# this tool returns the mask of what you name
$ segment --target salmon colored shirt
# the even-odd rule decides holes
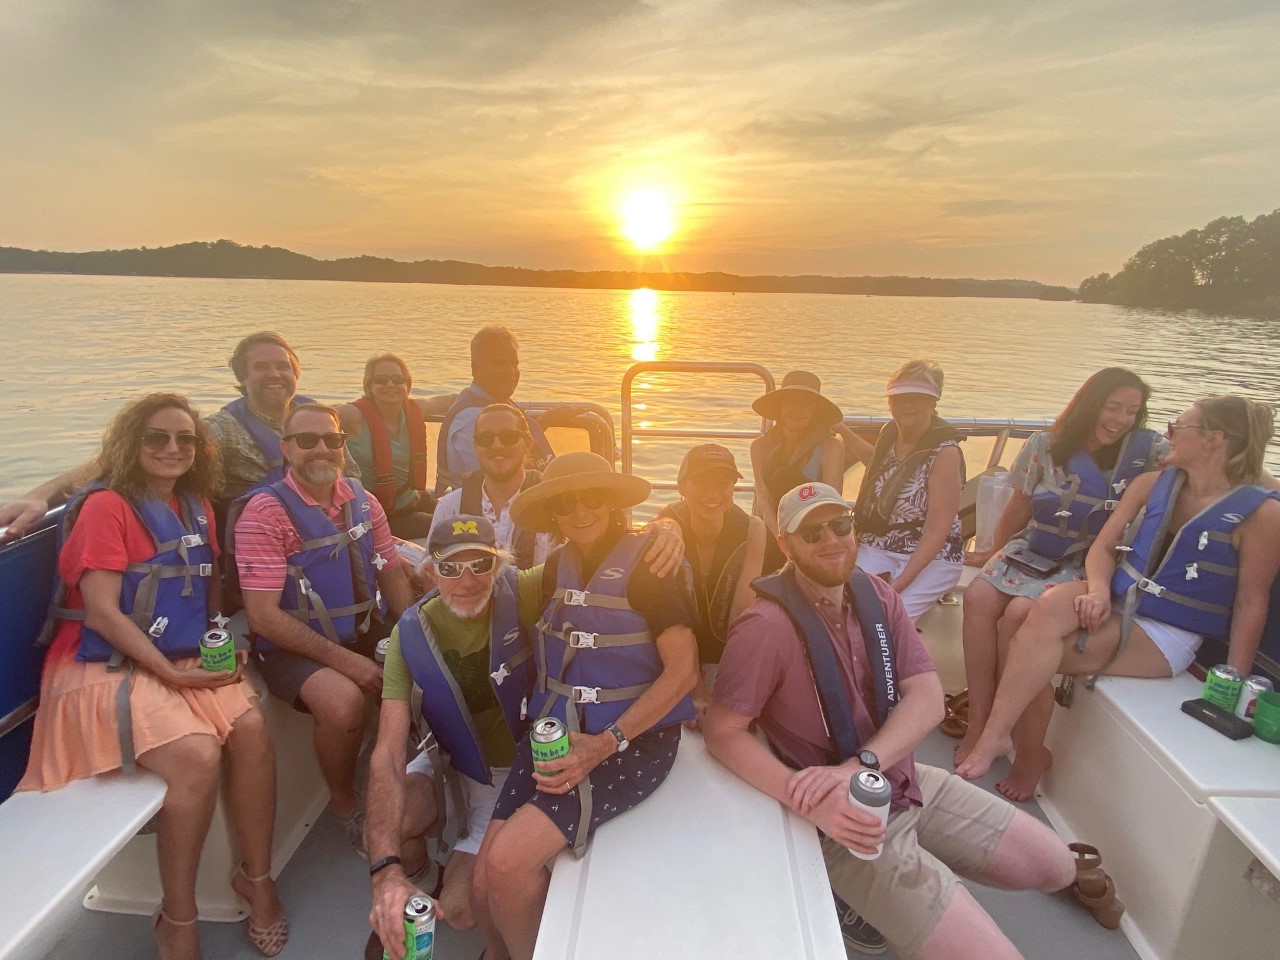
[[[249,501],[235,526],[234,551],[242,589],[272,591],[284,589],[287,571],[287,558],[301,550],[302,540],[282,503],[274,495],[259,493]],[[401,564],[381,503],[371,493],[367,499],[370,510],[374,553],[384,561],[383,569],[393,569]],[[337,529],[344,527],[343,506],[356,497],[348,480],[340,477],[336,480],[332,505],[324,511]],[[309,505],[319,505],[295,480],[291,473],[286,473],[285,483]]]
[[[806,651],[792,620],[775,601],[759,598],[734,622],[716,676],[712,700],[735,713],[758,721],[765,735],[784,762],[796,769],[831,764],[836,746],[826,729]],[[821,597],[806,576],[797,572],[797,582],[823,619],[833,643],[852,710],[855,729],[864,744],[876,733],[874,681],[867,667],[867,653],[855,612],[847,598],[840,607]],[[936,669],[897,593],[881,578],[871,577],[871,583],[883,603],[893,640],[897,681]],[[923,803],[916,780],[913,755],[908,755],[883,771],[893,787],[892,810]]]
[[[84,605],[79,583],[86,570],[101,570],[123,573],[129,563],[149,561],[156,554],[156,543],[127,500],[115,491],[105,490],[90,495],[82,506],[77,520],[59,554],[58,573],[66,587],[65,608],[83,611]],[[52,664],[74,657],[78,649],[82,625],[80,621],[63,620],[59,623],[45,663],[47,670]],[[208,502],[201,501],[208,521],[208,537],[216,558],[219,552],[212,509]],[[180,516],[180,503],[176,495],[170,498],[169,507]]]

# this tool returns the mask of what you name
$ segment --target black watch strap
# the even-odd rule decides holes
[[[369,869],[369,875],[372,877],[385,868],[394,865],[400,865],[402,862],[401,857],[392,855],[382,858],[370,864]]]

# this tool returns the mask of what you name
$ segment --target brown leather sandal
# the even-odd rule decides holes
[[[969,693],[967,688],[959,693],[945,696],[946,716],[938,728],[946,735],[957,739],[964,737],[968,733],[969,719]]]
[[[1097,922],[1108,929],[1116,929],[1125,910],[1125,905],[1117,898],[1113,880],[1101,867],[1102,858],[1096,847],[1082,843],[1073,843],[1068,846],[1075,858],[1077,877],[1071,888],[1076,900],[1088,908]]]

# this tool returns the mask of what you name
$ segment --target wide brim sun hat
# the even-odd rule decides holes
[[[767,419],[775,421],[780,420],[782,403],[785,398],[799,396],[810,398],[815,404],[815,418],[818,423],[833,425],[843,420],[843,415],[839,407],[828,398],[822,395],[820,378],[811,372],[798,370],[789,372],[784,376],[781,387],[760,396],[752,404],[753,411]]]
[[[559,532],[556,519],[547,508],[547,502],[560,494],[588,490],[604,490],[614,494],[616,508],[625,509],[644,502],[652,490],[650,482],[637,476],[615,472],[606,459],[592,452],[580,451],[562,454],[554,458],[543,471],[542,480],[518,494],[510,504],[510,516],[517,527],[536,532]]]

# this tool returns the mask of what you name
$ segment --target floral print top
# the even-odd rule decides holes
[[[907,529],[892,529],[881,536],[865,532],[858,535],[859,542],[891,553],[908,554],[914,552],[918,543],[920,530],[928,509],[928,478],[939,451],[948,447],[958,447],[957,440],[945,440],[924,460],[902,487],[889,519],[891,526],[909,525]],[[935,559],[959,563],[963,560],[963,540],[958,516],[953,519],[950,534]],[[890,474],[899,462],[896,452],[891,449],[872,485],[872,494],[878,496]],[[961,482],[965,477],[963,454],[961,450]]]

